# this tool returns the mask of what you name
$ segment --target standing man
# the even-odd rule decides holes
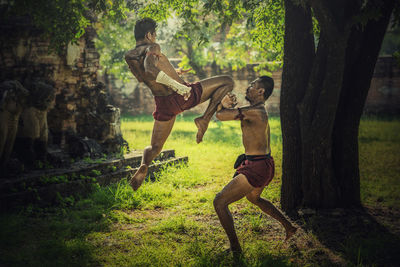
[[[153,115],[155,120],[151,140],[151,146],[145,147],[141,165],[130,181],[132,187],[135,191],[140,187],[147,174],[149,165],[160,152],[174,124],[176,115],[210,99],[210,102],[203,116],[195,119],[195,123],[198,129],[196,139],[197,143],[200,143],[211,119],[223,97],[229,92],[233,90],[234,83],[231,77],[227,76],[217,76],[202,80],[193,84],[188,84],[181,79],[178,74],[165,55],[161,53],[160,45],[156,43],[156,29],[157,25],[155,21],[149,18],[145,18],[140,20],[136,23],[134,32],[136,41],[136,47],[126,53],[125,59],[131,71],[139,82],[144,82],[151,90],[154,97],[156,106]]]
[[[246,92],[246,100],[250,102],[250,106],[234,109],[233,108],[236,104],[236,99],[234,95],[227,95],[222,101],[218,108],[219,110],[216,115],[218,119],[222,121],[233,120],[241,120],[242,139],[245,150],[245,154],[238,157],[235,164],[236,172],[233,179],[216,196],[214,200],[214,205],[216,212],[223,227],[226,232],[230,242],[230,247],[235,256],[242,252],[235,230],[232,216],[228,208],[228,205],[245,197],[252,203],[259,207],[262,211],[271,216],[282,224],[286,231],[286,240],[290,238],[297,230],[272,203],[260,196],[263,190],[271,181],[274,175],[274,162],[271,155],[270,142],[270,130],[267,112],[265,108],[265,102],[271,94],[274,86],[273,78],[262,76],[251,83]]]

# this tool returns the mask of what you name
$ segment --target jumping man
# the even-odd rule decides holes
[[[197,143],[201,142],[204,134],[208,127],[209,122],[216,111],[218,105],[224,96],[233,89],[234,83],[231,77],[227,76],[219,76],[208,78],[192,84],[185,83],[180,77],[165,55],[161,52],[160,45],[156,43],[156,29],[157,25],[155,21],[148,18],[144,18],[136,23],[134,32],[136,41],[136,47],[126,53],[125,59],[131,71],[139,82],[144,82],[150,89],[154,97],[156,106],[152,116],[155,118],[151,140],[151,145],[144,149],[141,165],[130,181],[131,186],[135,191],[139,188],[146,176],[148,171],[148,167],[153,160],[161,151],[164,144],[170,133],[175,121],[176,115],[210,99],[210,102],[203,116],[196,118],[195,123],[198,129],[196,139]]]
[[[228,205],[245,197],[252,203],[256,205],[264,212],[280,222],[286,230],[286,239],[289,239],[297,230],[272,203],[260,196],[263,190],[271,181],[274,175],[274,162],[271,155],[270,142],[270,130],[267,112],[265,108],[265,102],[271,94],[273,89],[274,83],[272,78],[266,76],[262,76],[251,83],[246,92],[246,100],[250,102],[250,106],[234,109],[236,102],[235,96],[231,94],[225,96],[218,108],[219,110],[216,115],[218,119],[222,121],[233,120],[241,120],[242,139],[245,150],[245,154],[238,157],[235,164],[236,172],[233,179],[216,196],[214,200],[214,205],[216,212],[223,227],[226,232],[230,242],[230,247],[235,256],[242,252],[235,230],[233,219],[228,207]]]

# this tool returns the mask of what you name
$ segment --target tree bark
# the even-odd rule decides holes
[[[310,52],[305,59],[295,53],[305,54],[314,46],[307,42],[303,42],[298,32],[307,37],[307,30],[301,28],[309,18],[309,7],[294,6],[291,0],[285,0],[286,17],[284,70],[282,75],[281,118],[283,137],[283,169],[281,203],[284,210],[288,211],[299,206],[315,208],[355,207],[360,204],[360,192],[358,162],[358,127],[381,43],[394,5],[394,0],[377,1],[370,0],[365,8],[369,8],[375,4],[382,14],[379,18],[371,18],[364,29],[353,19],[362,12],[360,1],[350,1],[341,0],[335,1],[311,0],[310,4],[319,23],[321,31],[317,50],[315,56]]]
[[[348,43],[346,54],[346,65],[339,105],[337,110],[333,135],[333,158],[335,174],[342,192],[340,206],[358,206],[361,204],[360,199],[360,184],[358,152],[358,138],[359,124],[370,85],[374,69],[382,42],[385,33],[390,19],[390,15],[394,7],[395,1],[391,0],[387,0],[382,2],[381,15],[377,20],[370,20],[364,28],[353,26]],[[367,8],[372,9],[377,7],[370,2]]]
[[[334,172],[332,160],[332,141],[331,137],[334,124],[336,109],[339,99],[344,68],[344,59],[346,44],[346,34],[332,31],[325,34],[324,29],[321,29],[321,35],[313,68],[308,87],[304,98],[299,106],[302,142],[302,175],[303,179],[302,188],[304,193],[303,204],[304,206],[316,208],[323,207],[333,207],[336,205],[340,192],[336,182]],[[335,38],[336,42],[332,42]]]
[[[309,7],[304,8],[294,5],[291,0],[285,0],[285,29],[284,52],[284,61],[280,102],[280,112],[283,141],[282,183],[281,194],[281,206],[285,211],[293,209],[302,203],[303,193],[301,189],[302,179],[301,172],[302,168],[300,124],[298,113],[296,107],[304,96],[311,70],[312,64],[314,57],[314,38],[312,34],[312,30],[311,11]]]

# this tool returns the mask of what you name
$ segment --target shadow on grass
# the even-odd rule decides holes
[[[245,267],[256,266],[280,266],[284,267],[286,266],[290,266],[288,259],[284,256],[279,256],[262,253],[260,253],[253,251],[249,253],[250,257],[244,256],[240,256],[234,257],[230,251],[230,250],[221,251],[220,244],[213,244],[216,246],[214,247],[199,241],[195,236],[187,249],[188,254],[194,256],[192,264],[189,266],[202,266],[206,267],[211,266],[241,266]]]
[[[37,207],[31,207],[0,214],[0,266],[100,266],[105,263],[101,260],[102,249],[107,250],[104,240],[100,238],[97,243],[92,243],[91,240],[108,232],[112,232],[112,226],[114,222],[129,224],[131,220],[137,220],[141,218],[132,218],[119,211],[140,208],[141,203],[148,202],[155,197],[162,198],[164,193],[168,194],[170,189],[166,189],[150,187],[145,190],[139,190],[133,193],[125,179],[119,183],[106,187],[99,187],[87,197],[77,200],[70,206],[63,205],[56,207],[41,208]],[[171,225],[166,222],[161,230],[171,233],[175,231],[178,238],[188,236],[190,241],[185,242],[182,246],[188,246],[185,255],[189,255],[190,261],[186,266],[287,266],[288,258],[252,252],[250,257],[234,260],[230,253],[223,253],[218,245],[211,241],[205,235],[200,242],[195,235],[190,234],[191,226],[183,216],[182,219]],[[128,262],[134,262],[145,259],[145,255],[131,255],[126,254],[122,257],[131,257]],[[121,255],[127,252],[116,250],[112,252]],[[154,253],[160,253],[159,248],[154,247]],[[159,266],[163,261],[156,261],[152,262]],[[156,233],[154,238],[158,240]],[[164,242],[171,242],[169,239]],[[109,257],[106,252],[105,256]]]
[[[87,241],[87,235],[93,232],[108,231],[111,222],[106,217],[114,203],[112,192],[106,193],[97,190],[87,198],[76,199],[68,204],[64,203],[57,203],[60,205],[48,207],[29,205],[30,206],[14,208],[12,211],[2,212],[0,216],[0,266],[98,266],[102,264],[94,258],[95,249],[94,245]]]
[[[398,266],[400,259],[400,237],[390,232],[387,227],[378,222],[375,217],[371,215],[371,210],[364,209],[341,210],[338,212],[319,212],[318,214],[308,218],[304,218],[302,227],[307,231],[312,230],[312,233],[316,235],[317,239],[328,248],[339,254],[352,265],[357,266]],[[398,225],[399,213],[396,220]]]
[[[79,222],[70,218],[60,219],[52,218],[47,214],[36,214],[41,217],[40,219],[31,217],[25,214],[2,214],[0,220],[0,241],[1,239],[0,252],[1,256],[0,263],[1,266],[77,266],[100,265],[93,257],[93,245],[85,241],[84,236],[93,229],[87,229],[83,231],[79,229],[71,230],[80,227],[88,228],[86,224],[102,223],[98,221],[86,222]]]
[[[246,257],[235,258],[226,252],[221,252],[219,253],[212,253],[206,254],[196,255],[195,262],[194,266],[202,266],[206,267],[213,266],[235,266],[239,267],[262,266],[266,266],[283,267],[290,266],[287,259],[283,257],[274,256],[265,254],[261,256],[249,259],[245,258]]]

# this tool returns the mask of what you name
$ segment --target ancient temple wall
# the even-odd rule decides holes
[[[387,57],[379,57],[376,64],[364,110],[365,114],[400,115],[400,67],[393,57],[389,56]],[[116,80],[111,80],[109,88],[114,104],[120,108],[123,114],[137,115],[140,114],[151,114],[154,109],[154,101],[150,91],[143,83],[138,83],[132,76],[132,80],[126,84]],[[246,102],[244,98],[246,89],[249,83],[255,79],[259,74],[253,70],[258,64],[248,64],[245,68],[235,71],[226,69],[217,74],[226,74],[232,76],[235,82],[234,92],[238,97],[239,104],[245,105]],[[275,115],[279,115],[279,108],[280,98],[282,69],[278,69],[270,72],[275,84],[273,93],[266,103],[269,113]],[[208,101],[186,112],[199,114],[203,113],[207,106]],[[199,80],[195,75],[190,74],[186,74],[182,76],[184,80],[191,82]],[[210,67],[206,67],[207,77],[215,75]],[[172,63],[177,67],[179,60],[172,60]]]
[[[151,114],[154,109],[154,100],[150,90],[147,86],[142,83],[138,83],[136,79],[132,77],[132,78],[129,82],[124,84],[118,80],[108,77],[110,81],[108,88],[113,104],[121,109],[121,113],[133,115],[146,114]],[[259,76],[259,74],[253,70],[258,64],[249,64],[244,68],[237,71],[233,71],[229,69],[222,70],[218,73],[213,72],[212,68],[208,65],[205,69],[208,77],[219,75],[229,75],[234,79],[235,85],[233,92],[237,95],[239,105],[246,105],[245,94],[248,84]],[[266,103],[268,111],[272,114],[279,114],[279,101],[281,82],[281,76],[282,70],[278,69],[270,72],[275,83],[274,90],[271,96]],[[208,101],[190,110],[184,112],[199,114],[203,113],[207,107]],[[188,82],[195,82],[199,80],[194,74],[185,74],[181,77]],[[178,68],[179,59],[170,61],[176,68]]]
[[[89,108],[89,100],[81,95],[81,87],[93,88],[98,84],[97,77],[97,71],[99,67],[99,55],[95,48],[93,40],[95,33],[93,29],[88,29],[85,35],[75,44],[71,44],[60,53],[54,52],[49,52],[49,40],[42,36],[41,32],[31,26],[29,20],[25,18],[16,18],[8,21],[2,21],[0,28],[1,33],[0,40],[0,82],[6,80],[18,80],[27,88],[33,80],[37,79],[48,82],[56,88],[56,100],[55,107],[48,114],[48,118],[49,128],[55,139],[55,143],[59,143],[64,142],[63,135],[67,130],[73,132],[79,132],[80,126],[88,122],[80,119],[81,115]]]

